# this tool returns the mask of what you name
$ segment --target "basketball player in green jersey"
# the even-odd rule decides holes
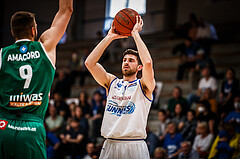
[[[59,0],[59,11],[57,12],[50,28],[41,35],[38,41],[34,41],[37,36],[37,26],[34,14],[27,12],[16,12],[11,19],[11,32],[16,41],[14,44],[1,49],[0,54],[0,159],[47,159],[45,141],[46,133],[43,124],[45,113],[48,105],[50,89],[53,81],[55,70],[56,46],[63,35],[66,29],[73,10],[73,0]]]

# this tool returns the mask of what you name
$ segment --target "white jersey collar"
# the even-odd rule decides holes
[[[16,41],[15,42],[15,43],[25,41],[32,41],[28,39],[21,39]]]

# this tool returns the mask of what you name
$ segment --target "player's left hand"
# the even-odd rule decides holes
[[[143,25],[143,21],[141,17],[142,16],[136,16],[136,23],[131,33],[133,34],[137,32],[140,32],[142,29]]]

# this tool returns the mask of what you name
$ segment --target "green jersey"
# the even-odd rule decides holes
[[[13,45],[1,49],[0,56],[0,117],[6,117],[6,114],[10,114],[15,112],[19,112],[22,114],[30,114],[37,117],[43,120],[46,112],[49,100],[49,94],[54,77],[55,71],[55,67],[52,63],[47,54],[42,44],[43,43],[28,40],[26,39],[16,41]],[[24,119],[24,116],[20,117]]]

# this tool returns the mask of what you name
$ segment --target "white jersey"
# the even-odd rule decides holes
[[[152,100],[148,99],[143,92],[141,84],[139,79],[129,82],[121,79],[115,78],[111,83],[109,89],[106,106],[102,124],[101,131],[102,136],[106,138],[123,139],[145,139],[147,135],[146,134],[146,129],[147,119],[149,112]]]

